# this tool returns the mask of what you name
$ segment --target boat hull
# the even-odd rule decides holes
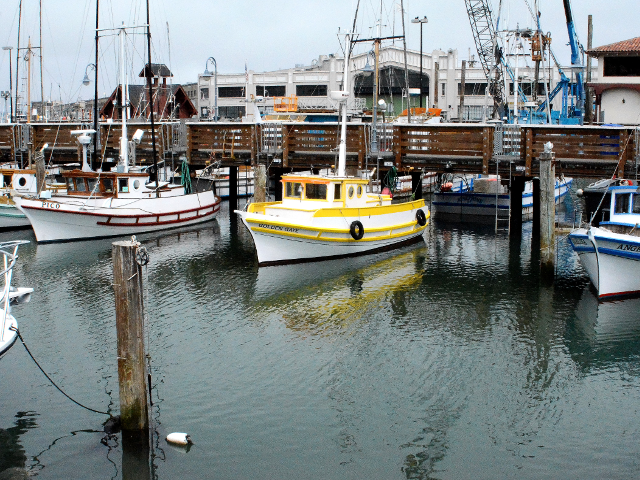
[[[262,266],[323,260],[362,255],[395,248],[414,242],[420,241],[429,221],[428,213],[423,200],[377,208],[373,207],[358,209],[336,209],[331,212],[324,211],[310,212],[308,217],[285,223],[276,216],[242,211],[236,211],[251,234],[256,248],[259,266]],[[351,233],[350,226],[355,222],[361,222],[364,232],[362,238],[356,240]],[[416,219],[418,209],[425,213],[426,221],[424,225],[420,225]],[[351,210],[358,210],[359,215],[349,215]]]
[[[449,192],[435,192],[433,199],[434,215],[450,215],[476,217],[495,217],[497,209],[499,216],[508,216],[510,207],[510,194],[478,193],[471,191],[453,191]],[[533,193],[530,185],[522,194],[522,213],[523,219],[530,219],[533,214]],[[568,192],[572,179],[562,182],[557,182],[555,189],[555,202],[558,203]]]
[[[601,228],[591,227],[590,231],[583,228],[577,230],[569,235],[569,239],[574,251],[578,254],[581,263],[597,292],[598,298],[602,300],[614,297],[625,296],[634,296],[640,294],[640,237],[624,234],[617,234]]]
[[[17,322],[14,317],[10,314],[6,314],[6,317],[0,326],[3,329],[0,333],[0,358],[12,347],[15,342],[17,338],[17,329],[18,327]]]
[[[72,199],[54,196],[50,199],[38,199],[30,197],[16,197],[15,202],[31,222],[38,242],[43,243],[111,237],[143,233],[188,226],[212,220],[218,214],[220,207],[220,199],[214,196],[212,191],[187,195],[157,198],[120,199],[116,198],[100,199]]]
[[[0,204],[0,231],[23,229],[31,227],[31,223],[24,213],[21,212],[15,205],[5,204]]]

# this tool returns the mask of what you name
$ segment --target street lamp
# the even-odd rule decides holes
[[[410,21],[413,23],[420,23],[420,109],[423,105],[422,85],[423,79],[423,36],[422,31],[423,24],[428,23],[428,19],[425,15],[422,19],[416,17]]]
[[[217,102],[218,98],[217,83],[217,65],[216,61],[214,57],[209,57],[205,64],[205,70],[202,76],[208,78],[212,77],[212,73],[208,70],[208,65],[210,61],[213,63],[214,69],[214,74],[213,72],[214,80],[214,121],[218,121],[218,107]]]
[[[87,66],[85,69],[85,74],[82,82],[84,86],[86,86],[90,84],[90,79],[88,76],[88,72],[90,68],[95,71],[96,67],[95,64],[91,63],[87,65]]]
[[[12,68],[11,51],[13,47],[9,46],[5,46],[1,48],[6,51],[9,51],[9,60],[10,66],[9,70],[10,82],[10,89],[9,93],[10,97],[9,97],[11,101],[10,102],[11,117],[10,119],[12,124],[14,119],[13,112],[13,96],[12,75]]]
[[[7,112],[7,99],[10,98],[10,92],[8,91],[1,91],[0,94],[0,96],[4,99],[5,103],[4,108],[4,112],[5,120],[9,120],[6,118]]]

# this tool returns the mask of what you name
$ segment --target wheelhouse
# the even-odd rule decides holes
[[[65,173],[64,177],[67,188],[68,195],[111,197],[119,197],[134,193],[138,194],[144,189],[148,175],[141,173],[118,173],[114,172],[90,173],[74,170],[75,171]]]
[[[335,206],[358,207],[364,206],[370,201],[369,196],[366,192],[367,180],[357,178],[325,177],[321,178],[296,175],[282,176],[283,203],[300,202],[323,202],[321,206]],[[380,195],[375,195],[376,201],[380,201]]]

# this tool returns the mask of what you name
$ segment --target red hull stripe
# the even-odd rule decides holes
[[[137,219],[144,218],[155,218],[160,216],[179,215],[214,208],[214,211],[219,210],[220,201],[219,201],[212,204],[203,206],[196,208],[187,210],[170,212],[166,213],[158,214],[130,215],[116,215],[101,213],[96,213],[80,211],[71,211],[56,209],[46,208],[24,205],[20,207],[35,210],[53,211],[61,213],[85,215],[112,218],[133,218]],[[215,209],[216,205],[219,209]],[[156,225],[156,222],[152,223]],[[132,225],[130,223],[126,225]]]
[[[156,218],[156,222],[139,222],[139,218],[146,218],[150,217],[149,215],[141,216],[129,216],[126,218],[135,218],[138,220],[134,223],[130,222],[124,223],[117,223],[111,222],[112,218],[125,218],[124,216],[120,217],[111,217],[106,221],[101,221],[97,222],[97,225],[119,227],[141,227],[176,224],[188,222],[192,220],[200,219],[212,215],[220,210],[210,207],[199,209],[196,211],[212,209],[202,214],[188,217],[165,221],[160,221],[160,217],[179,215],[179,213],[157,215],[151,217]],[[187,212],[192,212],[195,210],[190,210]]]
[[[598,299],[599,298],[607,298],[617,296],[627,296],[636,295],[640,294],[640,291],[637,290],[633,291],[620,292],[605,294],[599,295]]]

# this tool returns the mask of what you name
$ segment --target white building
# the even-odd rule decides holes
[[[255,101],[262,112],[272,113],[278,105],[277,97],[287,97],[287,102],[297,102],[297,114],[320,115],[337,114],[337,103],[330,98],[330,91],[339,89],[342,82],[344,59],[331,54],[320,56],[307,66],[298,65],[291,69],[260,73],[250,70],[246,73],[211,76],[199,75],[197,106],[201,120],[213,120],[216,99],[214,86],[217,80],[217,105],[220,119],[239,119],[253,111],[246,106]],[[421,83],[419,51],[407,50],[407,61],[410,90],[422,92],[422,106],[441,109],[444,121],[458,119],[461,91],[462,63],[456,50],[443,51],[439,50],[423,54]],[[398,116],[407,106],[404,51],[401,46],[393,45],[381,48],[379,62],[379,95],[388,105],[387,115]],[[479,62],[472,59],[466,64],[463,121],[481,121],[491,116],[493,101],[486,94],[487,81]],[[372,68],[374,60],[371,55],[364,53],[352,57],[350,86],[353,93],[349,106],[351,114],[361,114],[372,107],[373,85],[373,74],[367,71],[367,65]],[[533,101],[534,66],[521,57],[518,71],[519,83],[529,102]],[[560,79],[558,68],[543,68],[543,74],[550,78],[548,88],[550,93]],[[537,99],[538,103],[544,100],[544,80],[540,78]],[[411,107],[418,107],[420,103],[420,94],[410,96]],[[513,99],[513,82],[509,79],[504,89]],[[559,96],[551,102],[552,108],[559,109],[561,100]]]

